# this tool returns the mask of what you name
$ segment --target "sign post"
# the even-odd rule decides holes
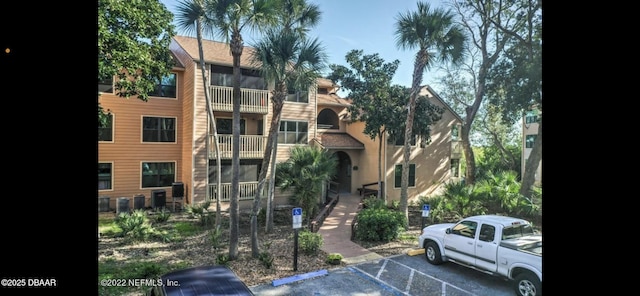
[[[424,204],[422,208],[422,225],[421,229],[423,229],[425,226],[425,221],[428,216],[429,216],[429,212],[430,208],[429,204]]]
[[[294,233],[294,255],[293,270],[297,272],[298,246],[298,238],[299,230],[302,226],[302,209],[300,208],[293,208],[292,211],[292,217]]]

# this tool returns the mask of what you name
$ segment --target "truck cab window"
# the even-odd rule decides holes
[[[487,242],[491,242],[494,240],[495,236],[495,227],[493,226],[484,224],[483,226],[482,224],[480,231],[479,240]]]
[[[471,238],[474,238],[477,226],[477,223],[472,221],[463,221],[455,225],[452,229],[452,233],[455,234],[460,235]]]

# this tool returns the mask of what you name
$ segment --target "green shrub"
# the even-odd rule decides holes
[[[308,230],[304,230],[299,233],[299,246],[303,253],[310,255],[314,255],[318,253],[323,244],[323,239],[321,235],[317,233],[314,233]]]
[[[119,235],[130,238],[134,240],[146,240],[153,235],[155,231],[151,225],[147,216],[146,212],[142,210],[136,210],[131,213],[120,213],[117,217],[115,221],[117,225],[122,231]]]
[[[363,201],[363,208],[370,209],[377,209],[386,208],[385,201],[382,199],[378,198],[374,196],[366,197]]]
[[[216,255],[216,264],[221,265],[228,266],[230,261],[229,258],[228,254],[224,253],[220,253]]]
[[[166,209],[162,209],[155,217],[155,221],[159,223],[162,223],[168,221],[169,217],[170,219],[171,214],[170,212],[165,210]]]
[[[407,224],[406,218],[402,212],[392,210],[385,208],[378,209],[374,208],[367,208],[359,211],[357,218],[358,223],[355,229],[355,238],[362,241],[377,241],[388,242],[393,240],[398,237],[399,232],[404,229]]]
[[[220,227],[221,226],[219,226],[210,231],[210,241],[214,250],[216,251],[223,247],[222,241],[222,235],[223,233]]]
[[[327,263],[335,265],[339,264],[343,257],[340,253],[332,253],[328,255],[325,261]]]

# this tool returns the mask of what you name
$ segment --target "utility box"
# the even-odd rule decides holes
[[[142,194],[136,194],[138,195],[134,195],[134,210],[143,209],[145,208],[145,196]]]
[[[158,208],[164,208],[166,205],[166,190],[152,190],[151,193],[151,206],[154,210]]]
[[[109,212],[110,210],[110,197],[108,196],[99,196],[98,199],[98,211],[101,212]]]
[[[119,197],[117,200],[116,214],[124,213],[128,213],[129,211],[129,198],[123,197]]]

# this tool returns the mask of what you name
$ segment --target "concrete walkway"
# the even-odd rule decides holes
[[[318,231],[323,237],[323,246],[320,248],[327,253],[340,253],[343,257],[342,263],[353,264],[384,258],[378,254],[370,251],[351,241],[351,225],[358,209],[361,198],[358,194],[340,193],[339,201]]]

